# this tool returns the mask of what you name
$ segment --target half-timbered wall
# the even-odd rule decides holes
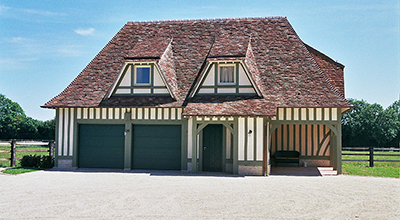
[[[330,129],[325,125],[317,125],[285,124],[286,125],[281,125],[272,133],[271,138],[271,154],[273,154],[279,150],[299,151],[304,158],[319,157],[329,157],[324,159],[329,159],[330,151]]]

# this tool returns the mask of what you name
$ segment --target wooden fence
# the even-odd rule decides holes
[[[54,157],[54,141],[40,142],[28,142],[20,141],[22,142],[12,140],[10,143],[10,151],[0,151],[0,153],[11,153],[11,157],[9,158],[0,158],[0,161],[5,161],[9,160],[10,162],[10,166],[13,167],[15,166],[16,162],[16,160],[19,160],[23,158],[16,158],[16,153],[19,152],[49,152],[49,156]],[[30,145],[39,146],[37,145],[46,146],[46,145],[50,148],[47,150],[17,150],[16,147],[17,145],[26,146]]]
[[[385,160],[378,160],[374,159],[374,156],[381,156],[390,158],[391,157],[396,156],[400,156],[400,154],[383,154],[378,152],[399,152],[399,148],[384,148],[364,147],[344,147],[343,146],[342,151],[347,151],[362,152],[364,153],[342,153],[342,155],[355,156],[369,156],[369,160],[351,159],[342,159],[342,161],[354,161],[369,162],[369,167],[374,167],[374,162],[400,162],[400,160],[389,160],[391,159]]]

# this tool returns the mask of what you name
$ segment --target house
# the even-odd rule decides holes
[[[253,18],[178,20],[169,21],[128,22],[93,59],[65,90],[41,107],[56,109],[56,166],[70,168],[80,167],[166,170],[181,170],[195,173],[204,171],[227,172],[235,174],[268,175],[272,157],[276,150],[295,150],[301,153],[301,162],[313,166],[331,166],[341,174],[341,115],[352,107],[344,97],[344,66],[303,42],[285,17],[261,17]]]

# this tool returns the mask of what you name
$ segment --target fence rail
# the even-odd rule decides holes
[[[8,142],[10,145],[10,150],[8,151],[0,151],[0,153],[11,153],[11,157],[9,158],[0,158],[0,161],[10,161],[10,167],[14,167],[16,163],[16,160],[19,160],[23,158],[16,158],[16,153],[19,152],[49,152],[49,156],[54,157],[54,141],[42,142],[32,142],[20,141],[16,141],[12,140],[14,141]],[[41,146],[47,145],[49,148],[49,150],[17,150],[16,147],[18,145],[22,146],[35,145],[43,145]]]
[[[378,160],[374,159],[374,156],[392,157],[395,156],[395,157],[400,156],[400,154],[384,154],[374,153],[377,152],[399,152],[400,150],[399,148],[384,148],[364,147],[343,147],[342,150],[352,151],[359,152],[368,152],[366,153],[342,153],[343,156],[369,156],[369,160],[364,160],[356,159],[358,160],[352,159],[342,159],[342,161],[364,162],[369,162],[369,167],[374,167],[374,162],[400,162],[400,160]]]

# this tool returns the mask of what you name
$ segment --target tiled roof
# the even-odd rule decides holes
[[[64,91],[45,104],[44,108],[69,107],[133,107],[138,106],[161,107],[185,107],[184,114],[189,115],[274,115],[276,107],[347,107],[351,106],[344,96],[343,74],[335,63],[330,62],[326,55],[321,55],[302,42],[285,17],[263,17],[259,18],[181,20],[167,21],[128,22],[99,53]],[[208,61],[223,59],[238,59],[243,60],[262,97],[238,97],[234,100],[223,96],[211,97],[199,97],[189,98],[189,94],[193,89]],[[173,94],[173,98],[159,97],[107,97],[125,61],[157,62],[170,90]]]

